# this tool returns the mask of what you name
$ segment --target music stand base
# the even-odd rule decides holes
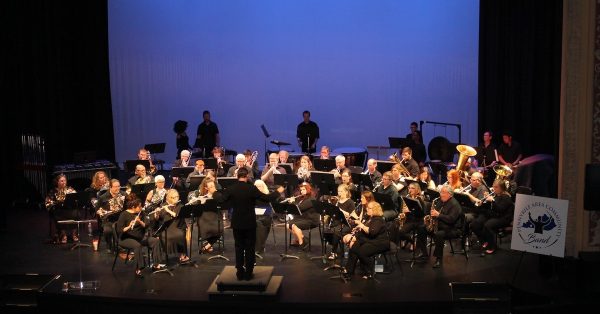
[[[213,256],[209,258],[208,257],[208,261],[212,260],[213,259],[218,259],[216,258],[222,259],[226,261],[230,261],[230,259],[222,255],[215,255],[217,256]]]
[[[340,274],[340,275],[329,277],[329,279],[339,279],[343,281],[344,283],[348,283],[348,281],[344,276]]]
[[[80,247],[91,247],[91,245],[86,243],[77,243],[73,245],[70,249],[71,250],[73,250]]]
[[[63,285],[62,291],[65,292],[72,291],[93,290],[97,290],[100,286],[100,281],[81,281],[77,282],[64,282]]]
[[[280,254],[281,259],[279,260],[282,261],[286,259],[299,259],[299,257],[297,256],[286,254],[282,254],[284,253]]]
[[[343,267],[337,264],[333,264],[333,265],[328,266],[323,269],[325,271],[327,271],[333,269],[342,269]]]
[[[153,271],[152,274],[153,275],[160,273],[166,273],[170,275],[172,278],[174,275],[167,267],[166,269],[156,270],[158,271]]]

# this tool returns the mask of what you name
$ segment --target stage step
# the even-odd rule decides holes
[[[19,274],[17,275],[4,275],[0,276],[0,307],[7,308],[19,309],[23,312],[28,312],[27,309],[33,309],[37,307],[37,293],[43,288],[59,276],[53,275],[27,274]]]

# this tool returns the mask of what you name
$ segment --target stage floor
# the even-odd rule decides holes
[[[349,284],[329,277],[339,275],[336,270],[323,271],[330,261],[309,258],[320,255],[321,248],[317,232],[313,232],[312,252],[304,252],[292,247],[288,252],[301,258],[281,261],[279,255],[283,250],[284,228],[278,225],[275,229],[276,241],[274,245],[272,235],[268,237],[264,259],[257,259],[257,265],[275,266],[273,275],[283,276],[278,302],[270,303],[270,309],[297,312],[309,309],[321,309],[333,312],[360,308],[379,309],[399,304],[405,312],[439,311],[447,313],[452,312],[453,299],[449,283],[454,282],[466,283],[477,282],[505,284],[513,289],[513,307],[540,304],[574,304],[580,294],[554,272],[540,271],[540,257],[530,254],[525,254],[514,280],[521,253],[509,250],[510,238],[504,238],[500,250],[490,256],[480,257],[478,251],[471,251],[468,261],[463,255],[451,255],[446,246],[443,267],[439,269],[432,269],[433,260],[410,267],[409,263],[396,264],[392,274],[377,274],[376,280],[364,280],[357,274]],[[226,246],[224,255],[232,261],[208,260],[212,255],[199,255],[195,242],[192,257],[198,266],[177,266],[175,256],[170,259],[173,277],[165,273],[153,274],[146,270],[142,279],[134,276],[134,263],[125,264],[120,258],[113,273],[111,269],[114,255],[106,253],[106,246],[102,242],[98,252],[93,252],[89,246],[71,251],[72,243],[57,245],[48,243],[48,219],[45,210],[18,209],[8,213],[8,229],[0,235],[3,253],[0,258],[3,275],[33,273],[61,276],[44,288],[38,296],[40,307],[74,307],[90,311],[111,309],[111,305],[119,305],[121,309],[145,308],[149,311],[170,308],[191,309],[201,307],[208,311],[222,312],[224,306],[249,312],[265,312],[264,303],[209,302],[207,291],[211,283],[226,265],[234,265],[232,229],[225,229]],[[100,281],[100,289],[84,292],[61,292],[63,281]],[[400,261],[411,258],[411,252],[402,249],[399,254]],[[82,242],[90,243],[89,237],[83,234]]]

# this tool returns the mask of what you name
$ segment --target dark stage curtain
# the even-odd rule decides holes
[[[6,130],[10,137],[11,153],[7,157],[13,175],[18,181],[22,176],[22,153],[19,147],[20,134],[24,133],[41,135],[46,141],[46,170],[51,173],[53,165],[72,161],[75,152],[96,151],[98,159],[114,160],[114,143],[109,79],[107,1],[32,1],[11,0],[0,2],[1,17],[4,22],[2,51],[2,85],[7,93],[3,98],[12,100],[3,104],[18,112],[14,115],[2,114],[3,125],[11,124],[17,127]]]
[[[521,143],[526,156],[541,153],[558,155],[560,88],[562,18],[562,0],[549,0],[545,1],[531,0],[481,0],[480,5],[479,102],[479,137],[487,129],[494,131],[496,141],[500,142],[502,130],[509,129],[514,133],[513,139]]]

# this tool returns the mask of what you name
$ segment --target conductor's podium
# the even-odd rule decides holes
[[[274,266],[256,266],[254,269],[254,278],[248,281],[242,280],[238,280],[236,274],[237,269],[233,266],[225,266],[223,270],[213,281],[208,290],[209,300],[214,301],[219,300],[228,301],[235,300],[239,301],[254,300],[277,300],[277,299],[283,276],[272,276]]]

